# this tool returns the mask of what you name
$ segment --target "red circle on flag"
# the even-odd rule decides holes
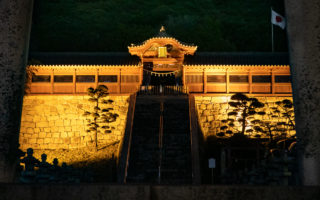
[[[282,17],[278,16],[276,16],[276,22],[279,22],[277,23],[282,22]]]

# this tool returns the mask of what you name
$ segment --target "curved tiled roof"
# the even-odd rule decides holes
[[[184,61],[184,65],[289,65],[289,57],[288,53],[274,53],[254,52],[243,52],[245,53],[239,52],[234,53],[228,52],[224,53],[208,52],[198,52],[193,56],[186,55]]]
[[[164,27],[161,27],[160,31],[159,32],[159,33],[152,37],[147,40],[144,41],[140,43],[133,45],[136,46],[141,46],[148,42],[148,41],[152,39],[163,38],[169,38],[175,40],[179,43],[185,46],[195,46],[194,44],[190,44],[188,43],[182,42],[170,35],[165,31]]]
[[[138,65],[140,61],[139,56],[132,56],[126,52],[106,52],[108,53],[102,52],[95,53],[81,52],[31,52],[29,55],[29,61],[33,59],[40,62],[43,65]]]

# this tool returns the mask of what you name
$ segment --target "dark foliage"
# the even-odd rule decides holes
[[[109,123],[116,121],[119,115],[111,111],[114,109],[107,105],[110,105],[114,102],[111,100],[106,100],[103,98],[108,96],[108,90],[107,86],[103,85],[99,85],[96,89],[92,88],[93,87],[88,88],[88,95],[91,97],[87,100],[94,103],[94,107],[93,107],[92,111],[85,111],[84,116],[91,116],[92,119],[88,119],[87,121],[88,121],[87,125],[88,127],[87,131],[88,133],[93,132],[95,135],[95,145],[97,151],[98,149],[98,133],[102,133],[106,134],[111,133],[114,128],[114,127],[110,126]],[[100,107],[102,103],[102,105],[106,105],[109,107],[103,107],[105,108]]]
[[[166,26],[167,32],[171,35],[184,42],[193,43],[199,46],[199,51],[271,51],[270,7],[273,6],[279,13],[283,14],[283,1],[269,0],[249,0],[243,1],[235,0],[223,1],[219,0],[187,1],[180,0],[172,1],[159,1],[153,0],[145,1],[139,0],[133,1],[115,0],[36,0],[35,4],[31,40],[31,51],[127,51],[127,46],[133,43],[139,43],[157,34],[161,25]],[[278,27],[274,27],[276,51],[287,51],[285,31]]]
[[[247,96],[241,93],[237,93],[231,96],[231,100],[228,104],[234,109],[230,112],[228,112],[228,118],[221,121],[224,125],[220,127],[221,132],[216,135],[220,136],[231,135],[236,134],[245,135],[245,133],[250,133],[254,131],[251,129],[246,128],[249,123],[248,119],[254,118],[255,115],[264,115],[265,113],[261,111],[256,110],[265,106],[264,105],[264,104],[257,99],[255,98],[250,98]],[[234,123],[236,123],[240,124],[240,130],[239,127]]]

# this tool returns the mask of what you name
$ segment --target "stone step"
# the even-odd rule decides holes
[[[158,143],[159,137],[160,102],[159,98],[151,98],[137,97],[133,127],[132,138],[132,143],[130,153],[130,157],[127,181],[134,183],[155,183],[158,179],[159,151]],[[191,163],[190,142],[189,123],[188,98],[170,98],[168,99],[164,99],[164,108],[163,117],[164,121],[163,126],[163,135],[162,166],[162,171],[164,175],[161,180],[162,183],[168,183],[172,184],[181,183],[191,183],[191,175],[184,175],[187,174],[191,174]],[[162,180],[164,176],[166,180]]]

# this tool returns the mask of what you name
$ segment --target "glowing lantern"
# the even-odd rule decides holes
[[[167,48],[165,47],[158,47],[158,57],[161,58],[166,58],[167,56]]]

